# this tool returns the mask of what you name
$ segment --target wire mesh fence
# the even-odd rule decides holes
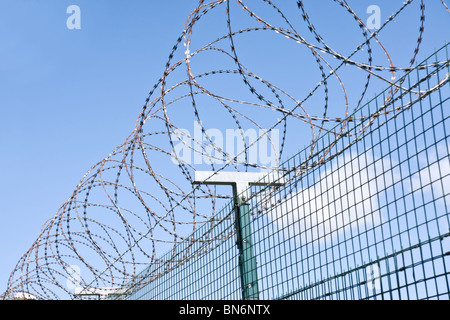
[[[450,299],[450,181],[449,134],[450,123],[448,46],[445,46],[414,69],[408,71],[394,84],[354,113],[343,134],[338,137],[331,131],[316,141],[314,154],[307,148],[284,163],[275,174],[287,181],[283,187],[251,186],[250,191],[248,225],[239,225],[251,232],[251,237],[242,240],[248,245],[244,248],[239,247],[236,229],[236,208],[234,202],[229,203],[216,217],[213,229],[206,223],[158,263],[143,271],[125,289],[126,294],[116,297],[122,299],[245,299],[244,271],[255,275],[256,299]],[[246,254],[255,260],[243,269],[242,264],[250,262],[241,258]]]

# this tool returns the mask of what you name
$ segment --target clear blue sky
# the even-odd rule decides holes
[[[61,204],[66,201],[88,168],[123,142],[132,129],[149,91],[161,74],[170,49],[182,31],[186,17],[195,5],[195,1],[68,1],[0,0],[0,35],[2,42],[0,49],[0,139],[4,148],[0,155],[0,166],[5,169],[0,173],[0,201],[2,222],[0,226],[0,291],[4,291],[8,277],[18,260],[35,240],[44,222],[55,214]],[[82,11],[82,30],[68,30],[66,26],[66,8],[72,4],[78,4]]]
[[[162,73],[170,50],[183,29],[186,17],[197,4],[196,0],[145,1],[103,0],[0,0],[0,169],[0,258],[0,292],[4,291],[9,276],[16,263],[37,237],[44,222],[53,216],[63,202],[67,200],[87,169],[123,142],[132,129],[148,93]],[[398,27],[383,34],[383,42],[398,65],[406,65],[414,48],[419,26],[419,1],[415,1],[408,13],[401,16],[396,22]],[[333,1],[307,1],[310,17],[319,19],[323,34],[329,35],[328,42],[348,55],[362,39],[349,37],[339,31],[343,26]],[[424,44],[419,55],[420,61],[449,39],[449,17],[439,0],[429,0],[427,4]],[[374,1],[349,1],[363,18],[369,16],[364,12],[369,5],[376,4],[380,6],[383,21],[399,7],[403,1]],[[67,6],[77,4],[81,8],[82,30],[69,30],[66,26]],[[212,40],[224,34],[207,27],[203,25],[197,37],[205,36]],[[271,64],[267,66],[268,74],[276,73],[278,69]],[[286,44],[287,60],[300,58],[290,53]],[[288,83],[295,83],[289,72],[284,80]],[[373,90],[380,91],[384,87],[381,83]],[[306,139],[299,148],[308,143]],[[307,32],[304,37],[311,38]]]

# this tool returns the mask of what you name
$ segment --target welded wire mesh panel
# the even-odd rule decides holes
[[[161,264],[144,270],[125,291],[134,292],[125,299],[137,300],[141,299],[148,300],[152,299],[161,300],[179,300],[183,299],[196,300],[212,299],[217,300],[236,300],[242,298],[240,287],[238,260],[238,254],[234,237],[235,232],[234,225],[233,208],[230,203],[215,219],[214,228],[207,223],[200,227],[189,239],[177,246],[174,252],[170,252],[160,260]]]
[[[318,139],[314,148],[307,148],[284,163],[277,172],[270,174],[284,177],[284,187],[250,187],[251,226],[240,226],[252,231],[252,251],[255,256],[259,299],[450,299],[450,136],[450,97],[448,49],[446,45],[418,67],[407,72],[393,85],[355,112],[350,123],[336,129],[345,133],[336,136],[332,131]],[[239,253],[236,244],[235,208],[231,202],[213,219],[222,221],[212,227],[206,223],[161,261],[172,261],[145,270],[126,289],[126,299],[241,299],[242,295]]]
[[[445,48],[423,64],[429,67],[418,68],[406,75],[404,79],[378,96],[353,115],[356,120],[337,142],[331,133],[319,139],[318,152],[311,157],[308,149],[284,163],[287,185],[279,190],[253,188],[254,198],[252,202],[253,211],[254,249],[257,253],[260,299],[401,299],[450,298],[450,235],[449,222],[450,186],[449,131],[450,125],[448,64],[431,66],[437,56],[446,54]],[[428,90],[432,93],[417,100],[420,93]],[[325,161],[328,152],[334,156]]]

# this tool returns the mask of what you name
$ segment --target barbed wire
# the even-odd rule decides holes
[[[408,108],[448,82],[446,78],[429,90],[404,86],[408,72],[433,67],[440,68],[449,62],[438,61],[431,65],[415,65],[423,41],[425,26],[425,4],[423,0],[407,0],[376,30],[371,30],[346,0],[328,1],[355,23],[363,39],[348,55],[329,43],[318,25],[308,14],[310,3],[298,0],[294,16],[281,8],[288,1],[278,4],[269,0],[232,2],[225,0],[208,1],[200,0],[187,19],[183,31],[170,52],[163,74],[150,91],[132,132],[120,146],[88,170],[70,197],[52,218],[45,223],[38,238],[18,262],[9,279],[7,291],[2,295],[2,299],[14,299],[31,295],[38,299],[62,299],[79,297],[74,287],[83,289],[86,295],[91,288],[133,289],[161,276],[168,270],[208,251],[212,244],[234,236],[234,229],[218,235],[208,234],[199,238],[192,237],[199,225],[209,224],[211,229],[224,220],[216,213],[231,197],[218,188],[193,184],[193,174],[196,169],[206,167],[213,172],[223,171],[277,170],[298,181],[306,171],[341,154],[362,136],[379,118]],[[255,55],[241,38],[250,35],[258,39],[267,34],[284,38],[306,51],[305,57],[311,57],[316,64],[319,80],[308,93],[302,90],[293,93],[249,67],[248,51]],[[417,39],[408,64],[397,66],[379,36],[390,27],[395,28],[394,20],[415,3],[420,14]],[[309,156],[300,166],[288,172],[281,167],[252,161],[252,147],[266,138],[279,165],[289,144],[300,148],[299,142],[310,145]],[[207,124],[222,122],[233,129],[244,148],[236,154],[226,150],[209,132]],[[356,112],[363,104],[375,79],[391,88],[382,106],[370,114],[355,116]],[[194,30],[209,15],[224,19],[224,33],[202,46]],[[203,161],[202,166],[187,160],[175,152],[177,143]],[[347,84],[345,78],[348,71],[363,76],[362,91],[353,90],[354,83]],[[326,149],[318,150],[317,140],[325,134],[332,134],[336,138]],[[311,133],[308,141],[289,134],[288,127],[299,132],[300,128],[309,128]],[[177,245],[185,241],[202,244],[194,249],[186,249],[182,256],[177,255]],[[201,138],[182,129],[189,120],[200,126]],[[246,129],[257,128],[260,134],[255,141],[246,141]],[[353,136],[352,143],[336,151],[337,142],[344,136]],[[331,103],[337,87],[342,91],[343,103]],[[245,14],[250,25],[234,28],[245,20],[237,13],[238,9]],[[280,130],[280,148],[270,134]],[[217,56],[234,67],[221,69]],[[264,196],[268,207],[271,202],[271,192],[266,190]],[[349,132],[349,123],[356,123],[359,130]],[[228,96],[221,87],[231,83]],[[207,63],[213,63],[215,67],[204,70]],[[270,18],[263,18],[268,12],[262,8],[271,10]],[[217,89],[213,85],[218,79],[222,80]],[[216,113],[219,120],[209,121]],[[364,51],[367,55],[364,60],[359,56]],[[376,49],[384,55],[382,62]],[[272,46],[268,39],[262,45]]]

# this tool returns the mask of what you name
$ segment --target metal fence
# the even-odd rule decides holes
[[[319,138],[312,155],[309,147],[284,163],[278,173],[288,182],[282,187],[250,187],[248,226],[243,219],[239,228],[245,228],[252,237],[242,240],[247,244],[245,248],[238,246],[234,203],[230,203],[213,219],[222,219],[212,227],[206,223],[189,238],[196,240],[183,242],[161,259],[161,263],[144,270],[126,289],[128,295],[117,297],[123,299],[241,299],[246,297],[247,282],[240,280],[251,275],[256,299],[450,299],[450,164],[449,153],[450,103],[448,46],[445,46],[412,70],[407,70],[402,78],[353,114],[344,134],[338,138],[331,132]]]

